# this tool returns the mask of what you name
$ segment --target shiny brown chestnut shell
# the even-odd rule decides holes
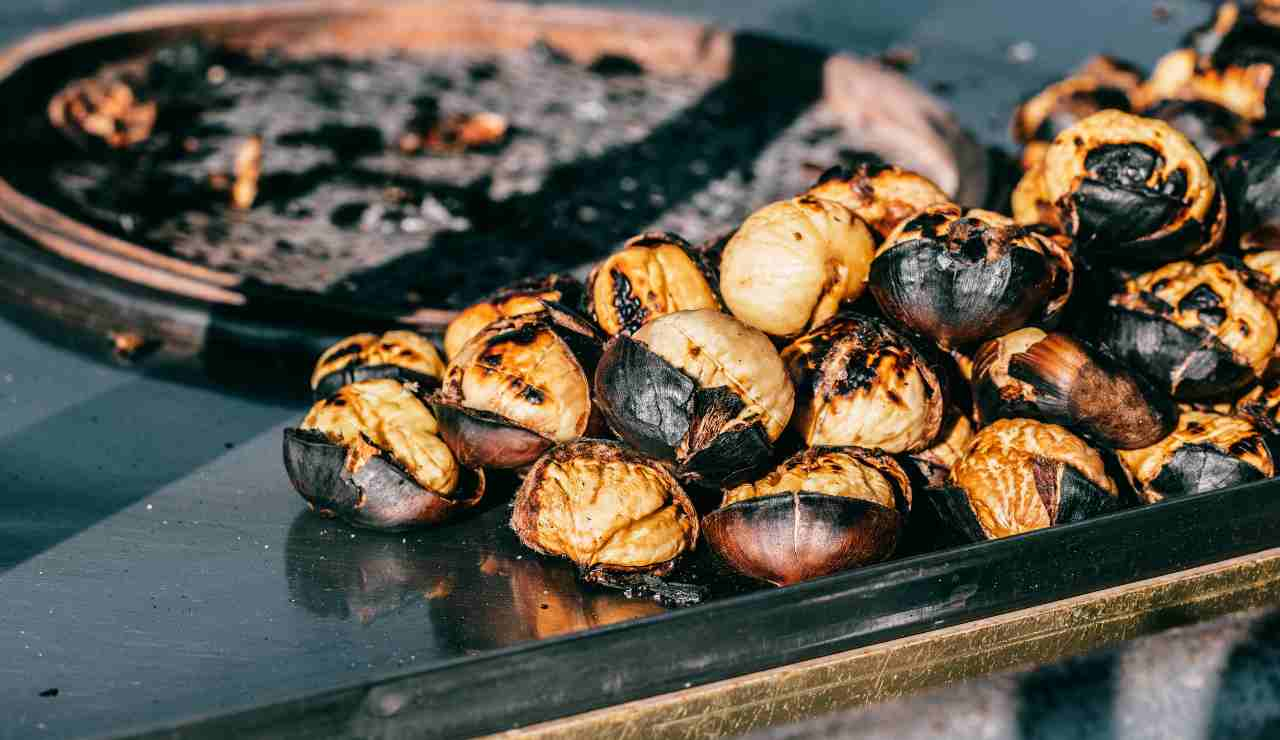
[[[791,337],[808,330],[835,314],[842,302],[856,300],[864,291],[875,246],[871,232],[865,223],[844,206],[809,194],[789,200],[773,203],[751,214],[728,240],[719,263],[721,295],[728,309],[740,320],[774,337]]]
[[[1092,443],[1110,448],[1131,449],[1152,445],[1172,431],[1178,414],[1172,400],[1146,379],[1127,370],[1105,354],[1064,333],[1025,328],[986,342],[975,354],[974,393],[982,424],[1002,418],[1028,418],[1063,426]]]
[[[1222,150],[1213,161],[1214,170],[1229,205],[1228,231],[1231,239],[1244,251],[1280,249],[1280,134],[1272,132],[1249,139],[1237,146]]]
[[[1222,258],[1205,263],[1175,262],[1127,281],[1123,291],[1112,296],[1100,323],[1098,338],[1114,358],[1132,370],[1142,373],[1178,400],[1200,400],[1223,396],[1255,382],[1266,370],[1276,344],[1277,321],[1262,298],[1250,288],[1249,270],[1237,261]]]
[[[285,430],[283,451],[286,470],[297,492],[322,516],[336,517],[357,526],[385,530],[394,530],[437,524],[478,504],[484,493],[484,472],[463,470],[438,435],[438,425],[425,403],[395,379],[374,379],[346,385],[329,398],[318,400],[300,426]]]
[[[1247,419],[1200,411],[1184,411],[1174,432],[1156,444],[1146,448],[1116,452],[1117,456],[1139,499],[1145,503],[1154,503],[1165,499],[1207,492],[1269,478],[1275,475],[1275,465],[1271,450],[1259,429]]]
[[[1152,264],[1206,254],[1218,248],[1225,230],[1226,214],[1223,198],[1203,157],[1184,136],[1165,122],[1109,109],[1093,115],[1061,133],[1047,151],[1043,165],[1044,195],[1055,205],[1063,230],[1075,240],[1078,255],[1132,263]]]
[[[1061,426],[1025,419],[1001,419],[982,429],[974,438],[965,457],[952,468],[947,489],[927,493],[941,520],[967,540],[978,541],[1015,535],[1060,524],[1079,521],[1114,510],[1119,506],[1115,483],[1106,475],[1103,458],[1082,440]]]
[[[311,387],[316,398],[328,397],[350,383],[381,378],[389,378],[417,384],[421,391],[430,391],[439,386],[445,367],[436,348],[426,337],[411,331],[393,330],[380,335],[365,333],[350,336],[333,345],[323,353],[317,362],[311,378]]]
[[[586,292],[591,316],[606,334],[633,333],[648,320],[679,310],[718,309],[722,306],[716,292],[714,274],[701,255],[683,238],[668,232],[646,232],[628,240],[622,249],[605,259],[593,269],[587,281]]]
[[[448,325],[444,339],[444,347],[447,358],[452,359],[469,339],[493,322],[502,319],[542,310],[542,301],[550,301],[575,309],[579,308],[583,300],[583,285],[576,279],[568,275],[553,274],[522,280],[498,290],[483,300],[464,309]]]
[[[809,190],[807,194],[843,205],[864,221],[876,234],[878,240],[886,237],[905,219],[930,206],[950,202],[948,196],[929,179],[917,173],[887,164],[877,158],[863,157],[851,166],[837,165],[826,170]]]
[[[1071,295],[1074,268],[1071,257],[1058,244],[1004,216],[976,209],[965,212],[955,205],[934,206],[902,223],[880,248],[871,266],[870,291],[886,317],[913,332],[927,336],[949,349],[1003,334],[1031,322],[1053,320]]]
[[[794,392],[782,362],[766,335],[731,316],[710,310],[670,313],[644,325],[634,336],[619,335],[608,342],[595,374],[596,401],[601,412],[618,437],[647,455],[676,464],[676,474],[683,480],[714,488],[748,479],[770,460],[774,443],[788,424],[794,405]]]
[[[555,443],[569,441],[596,431],[600,423],[592,401],[591,380],[603,346],[603,334],[587,319],[557,304],[542,302],[544,310],[499,320],[488,325],[462,347],[448,365],[441,387],[431,400],[441,428],[441,436],[465,467],[519,468],[529,464]]]
[[[585,580],[606,581],[609,573],[642,573],[659,576],[669,573],[679,556],[695,548],[699,532],[698,514],[689,498],[665,465],[617,442],[583,439],[553,447],[532,466],[517,492],[510,524],[524,545],[540,553],[567,558],[576,564]]]
[[[850,312],[837,315],[784,348],[781,357],[796,390],[796,403],[790,424],[808,446],[852,446],[879,449],[892,453],[921,450],[930,445],[940,432],[947,405],[945,375],[932,359],[925,356],[911,340],[879,319]]]
[[[777,585],[787,585],[887,559],[895,550],[911,506],[911,488],[905,472],[893,458],[882,452],[852,447],[817,447],[806,449],[788,459],[762,479],[726,491],[722,506],[705,517],[702,528],[715,552],[741,574]]]
[[[1207,161],[1211,161],[1220,150],[1237,145],[1249,137],[1253,129],[1248,121],[1232,111],[1218,104],[1202,100],[1186,100],[1170,99],[1158,101],[1140,112],[1140,116],[1164,121],[1187,137]],[[1231,195],[1227,193],[1227,202],[1231,202]]]

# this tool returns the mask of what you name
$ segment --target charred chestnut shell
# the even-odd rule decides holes
[[[1046,153],[1043,168],[1044,194],[1058,210],[1058,219],[1066,233],[1074,238],[1079,254],[1132,263],[1160,263],[1184,257],[1202,255],[1217,248],[1225,231],[1226,213],[1222,197],[1204,159],[1187,138],[1166,123],[1108,109],[1093,115],[1059,135]]]
[[[444,339],[445,356],[452,359],[469,339],[491,323],[500,319],[541,311],[543,301],[553,302],[572,308],[579,308],[583,300],[583,286],[579,281],[569,276],[555,274],[519,281],[495,292],[485,299],[464,309],[447,327]]]
[[[484,472],[462,470],[438,434],[438,426],[426,404],[399,382],[389,379],[375,379],[348,384],[331,397],[317,401],[301,425],[284,431],[284,463],[290,479],[298,493],[321,515],[340,518],[354,525],[383,530],[396,530],[439,523],[479,503],[484,491]]]
[[[567,558],[576,564],[585,580],[608,582],[609,573],[641,573],[660,576],[670,572],[679,556],[693,549],[699,536],[699,520],[693,504],[665,465],[615,442],[583,439],[554,447],[533,465],[516,494],[511,525],[524,545],[543,554]]]
[[[830,168],[821,175],[808,194],[843,205],[859,217],[875,232],[878,239],[884,239],[905,219],[930,206],[951,202],[946,194],[929,179],[914,172],[886,164],[878,159],[869,157],[857,162],[851,167],[841,165]]]
[[[529,464],[556,442],[565,442],[589,434],[598,424],[592,403],[590,382],[602,349],[602,334],[589,320],[556,304],[543,302],[544,310],[499,320],[487,326],[463,346],[447,367],[441,388],[432,399],[443,438],[465,467],[519,468]]]
[[[893,555],[910,509],[911,489],[906,475],[898,463],[885,453],[853,447],[818,447],[804,450],[788,459],[762,479],[726,491],[722,506],[704,519],[703,526],[708,542],[734,569],[747,576],[781,586],[826,575],[852,567],[882,561]]]
[[[435,347],[428,339],[412,331],[395,330],[380,336],[368,333],[354,335],[335,344],[323,353],[317,362],[310,381],[316,399],[332,395],[348,384],[365,380],[388,378],[417,384],[422,391],[430,391],[438,387],[444,372],[444,364]]]
[[[941,519],[970,541],[1000,538],[1088,518],[1117,509],[1118,498],[1114,482],[1107,476],[1101,456],[1080,439],[1062,427],[1026,419],[1002,419],[979,431],[964,458],[951,469],[948,488],[928,494]]]
[[[1144,117],[1164,121],[1188,138],[1206,160],[1211,160],[1221,149],[1237,145],[1251,135],[1252,127],[1247,120],[1221,105],[1204,100],[1161,100],[1140,113]],[[1229,203],[1231,198],[1228,190],[1226,196]]]
[[[1261,432],[1249,420],[1213,413],[1186,410],[1180,417],[1176,431],[1153,446],[1135,450],[1116,452],[1121,464],[1140,500],[1146,503],[1154,503],[1167,498],[1196,494],[1269,478],[1275,474],[1274,460]]]
[[[1260,429],[1274,436],[1280,436],[1280,380],[1273,378],[1253,387],[1236,401],[1234,405],[1235,415],[1250,420]]]
[[[789,423],[794,403],[794,393],[781,359],[765,334],[718,311],[704,310],[672,313],[644,325],[634,336],[619,335],[610,341],[595,373],[596,401],[610,427],[624,441],[644,453],[675,464],[679,478],[714,488],[746,480],[768,462],[775,441]]]
[[[1049,144],[1058,134],[1096,112],[1107,109],[1128,111],[1131,106],[1130,93],[1136,90],[1141,80],[1140,72],[1130,64],[1104,55],[1099,55],[1092,58],[1070,76],[1049,86],[1022,102],[1014,112],[1010,128],[1014,140],[1024,147],[1022,161],[1023,169],[1029,169],[1040,163]]]
[[[881,310],[889,319],[913,332],[928,336],[944,347],[956,347],[1003,334],[1031,322],[1046,321],[1056,316],[1070,296],[1073,279],[1073,260],[1057,243],[1001,215],[976,209],[964,213],[955,205],[934,206],[902,223],[880,248],[871,266],[870,290]]]
[[[1229,234],[1242,250],[1263,250],[1280,248],[1280,137],[1273,132],[1247,140],[1238,146],[1222,150],[1214,161],[1214,169],[1230,207]]]
[[[648,320],[680,310],[717,309],[721,307],[715,288],[716,280],[711,269],[689,243],[677,235],[663,232],[648,232],[629,239],[623,248],[595,266],[587,282],[587,294],[591,315],[606,334],[633,333]]]
[[[921,353],[909,339],[880,320],[855,313],[842,313],[794,341],[780,353],[797,393],[792,425],[807,445],[815,446],[854,446],[879,449],[892,453],[921,450],[933,442],[941,428],[947,403],[945,376],[932,360]]]
[[[866,224],[843,205],[810,195],[768,205],[749,216],[726,243],[720,262],[720,287],[726,306],[739,319],[775,337],[792,337],[819,324],[836,313],[840,303],[858,298],[866,287],[869,266],[874,253],[874,240]]]
[[[1047,333],[1037,328],[1025,328],[983,344],[975,355],[974,395],[983,424],[1001,418],[1028,418],[1064,426],[1089,441],[1110,448],[1131,449],[1151,445],[1172,431],[1178,415],[1172,401],[1149,381],[1128,371],[1108,356],[1063,333]]]
[[[1172,263],[1128,281],[1123,291],[1112,296],[1100,324],[1099,339],[1121,363],[1144,374],[1176,399],[1199,400],[1221,396],[1242,388],[1259,378],[1266,369],[1277,339],[1276,320],[1262,298],[1249,287],[1249,272],[1238,262],[1221,259],[1198,265],[1187,261]]]

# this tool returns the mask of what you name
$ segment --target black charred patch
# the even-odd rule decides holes
[[[626,336],[618,336],[608,343],[594,374],[597,402],[610,427],[624,441],[646,454],[666,460],[674,459],[675,449],[688,432],[691,423],[692,401],[696,385],[694,380],[640,343]]]
[[[617,313],[622,332],[630,334],[638,330],[648,318],[648,313],[641,299],[635,295],[630,281],[626,274],[615,268],[610,270],[610,275],[613,285],[612,304]]]
[[[1186,444],[1177,449],[1148,486],[1153,491],[1166,498],[1172,498],[1203,493],[1265,479],[1262,471],[1242,460],[1209,444]]]

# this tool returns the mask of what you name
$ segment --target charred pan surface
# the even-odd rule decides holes
[[[607,335],[632,334],[648,320],[681,310],[720,309],[721,305],[716,288],[717,281],[714,272],[704,259],[687,241],[675,234],[664,232],[646,232],[628,240],[622,249],[598,264],[591,273],[586,288],[591,315]]]
[[[571,307],[580,305],[583,300],[583,286],[574,278],[564,275],[553,274],[523,280],[495,292],[483,300],[464,309],[448,325],[444,339],[445,355],[452,359],[467,341],[494,321],[543,310],[542,301],[556,302]]]
[[[1176,431],[1151,447],[1117,453],[1126,474],[1141,500],[1146,503],[1154,503],[1169,498],[1203,493],[1272,477],[1276,474],[1271,450],[1259,429],[1248,420],[1209,412],[1187,411],[1181,415]]]
[[[438,387],[445,368],[436,347],[426,338],[412,331],[395,330],[379,336],[367,333],[351,336],[330,347],[318,360],[311,379],[311,384],[315,398],[324,398],[332,395],[345,386],[358,381],[387,378],[416,384],[421,392],[429,392]]]
[[[930,206],[948,203],[950,198],[930,180],[914,172],[880,162],[862,161],[851,167],[835,166],[824,172],[807,194],[843,205],[864,221],[876,234],[877,239],[883,240],[904,220]]]

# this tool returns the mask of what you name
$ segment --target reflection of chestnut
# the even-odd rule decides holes
[[[877,158],[865,157],[852,167],[836,166],[823,173],[808,194],[841,204],[852,211],[883,239],[903,220],[931,205],[947,203],[950,199],[929,179],[917,173],[886,164]]]
[[[794,455],[759,481],[727,490],[721,507],[707,516],[703,524],[708,541],[720,556],[742,574],[778,585],[786,585],[886,559],[894,552],[911,505],[911,490],[905,471],[886,453],[853,447],[814,447]]]
[[[923,489],[935,489],[944,487],[950,471],[959,460],[963,458],[972,440],[975,430],[973,424],[968,416],[954,406],[949,408],[944,420],[942,429],[931,446],[923,450],[907,455],[906,460],[910,465],[906,466],[909,473],[919,473],[913,480],[919,480],[919,487]]]
[[[841,302],[857,299],[866,287],[868,268],[874,253],[874,241],[866,224],[843,205],[810,195],[768,205],[749,216],[729,239],[720,261],[720,287],[725,304],[737,318],[775,337],[791,337],[819,324],[834,314]]]
[[[608,424],[621,439],[646,454],[675,463],[681,479],[716,488],[747,479],[764,465],[772,453],[772,445],[790,421],[794,403],[794,391],[781,360],[766,335],[734,318],[710,309],[669,314],[644,325],[632,338],[621,334],[608,343],[595,375],[597,402]]]
[[[1113,295],[1101,323],[1099,339],[1121,363],[1144,374],[1176,399],[1195,400],[1216,397],[1244,387],[1261,376],[1276,345],[1277,321],[1261,298],[1247,285],[1248,275],[1239,263],[1217,260],[1202,264],[1175,262],[1126,282],[1124,291]]]
[[[1022,160],[1023,168],[1030,169],[1041,161],[1049,143],[1061,132],[1092,114],[1105,109],[1130,110],[1129,93],[1137,88],[1141,74],[1130,64],[1102,55],[1093,57],[1067,78],[1054,83],[1022,102],[1015,111],[1011,123],[1011,132],[1015,141],[1024,147]]]
[[[1083,441],[1060,426],[1024,419],[1001,419],[982,429],[974,438],[966,455],[951,471],[948,488],[928,494],[941,519],[971,541],[999,538],[1077,521],[1113,510],[1119,505],[1115,485],[1105,472],[1103,458]]]
[[[432,400],[443,437],[465,467],[519,468],[529,464],[553,444],[579,438],[590,431],[594,420],[590,381],[602,348],[602,334],[590,321],[556,304],[543,303],[545,310],[500,320],[488,325],[462,347],[447,366],[442,386]]]
[[[1070,298],[1073,268],[1071,257],[1053,241],[1014,222],[1005,216],[975,209],[964,213],[954,204],[930,208],[901,224],[879,249],[871,268],[870,289],[881,310],[892,320],[914,332],[929,336],[945,347],[955,347],[1005,333],[1031,322],[1051,319]]]
[[[1249,420],[1212,413],[1187,411],[1182,414],[1175,432],[1154,445],[1141,449],[1116,452],[1118,457],[1139,498],[1146,503],[1154,503],[1167,498],[1207,492],[1272,477],[1275,473],[1274,461],[1261,433]]]
[[[418,384],[421,390],[430,391],[438,386],[445,367],[434,345],[426,338],[413,331],[388,331],[381,336],[367,333],[354,335],[335,344],[323,353],[317,363],[311,379],[311,386],[317,399],[331,395],[344,386],[354,382],[382,378],[389,378]]]
[[[607,334],[633,333],[646,321],[675,311],[720,308],[711,271],[691,245],[675,234],[652,232],[633,237],[618,251],[597,265],[588,279],[587,290],[591,315]]]
[[[549,301],[572,307],[578,307],[582,301],[583,287],[577,280],[569,276],[552,275],[522,280],[499,290],[484,300],[463,310],[447,327],[444,339],[444,346],[447,358],[452,359],[469,339],[494,321],[543,310],[541,301]]]
[[[844,312],[797,339],[780,353],[795,387],[797,400],[792,423],[807,445],[855,446],[880,449],[892,453],[921,450],[932,442],[941,428],[947,401],[941,372],[920,353],[910,340],[877,318]]]
[[[1250,139],[1239,145],[1222,151],[1213,162],[1216,174],[1229,204],[1229,231],[1242,250],[1263,250],[1280,248],[1280,137],[1273,132]]]
[[[359,526],[388,530],[438,523],[478,503],[484,492],[484,473],[462,470],[438,434],[437,424],[426,404],[396,380],[379,378],[347,385],[329,398],[318,401],[298,428],[284,430],[284,465],[295,488],[314,510],[325,516],[335,516]]]
[[[1113,448],[1130,449],[1151,445],[1172,431],[1177,416],[1172,401],[1144,378],[1135,375],[1105,355],[1065,334],[1027,327],[983,344],[975,355],[974,394],[983,423],[1002,418],[1029,418],[1064,426],[1091,442]]]
[[[544,554],[567,558],[577,565],[583,577],[590,581],[608,581],[608,573],[640,573],[657,576],[668,574],[679,556],[695,547],[699,530],[698,516],[691,501],[665,466],[616,442],[581,440],[554,447],[534,464],[516,494],[511,525],[524,545]]]
[[[1143,118],[1110,109],[1093,115],[1060,134],[1046,153],[1043,170],[1046,197],[1057,207],[1064,231],[1075,239],[1079,253],[1129,262],[1154,263],[1208,253],[1217,247],[1224,232],[1226,215],[1222,197],[1204,159],[1187,138],[1163,121]]]
[[[1140,112],[1143,117],[1162,120],[1187,137],[1207,161],[1211,160],[1222,148],[1234,146],[1249,136],[1252,127],[1249,122],[1230,110],[1212,102],[1200,100],[1163,100]],[[1231,197],[1228,190],[1227,198],[1230,203]]]

